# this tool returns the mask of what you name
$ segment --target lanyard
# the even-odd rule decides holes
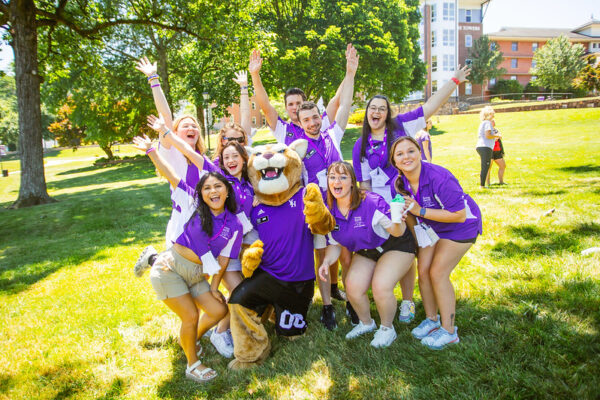
[[[329,165],[329,160],[331,153],[331,146],[328,146],[328,144],[325,135],[319,134],[320,138],[321,137],[326,148],[326,152],[324,155],[321,151],[318,146],[319,145],[314,142],[319,139],[313,139],[307,136],[305,132],[303,132],[303,136],[318,154],[319,154],[326,165]]]
[[[370,146],[373,154],[376,155],[378,160],[377,167],[384,167],[387,163],[386,157],[387,147],[387,136],[385,132],[384,131],[384,135],[382,143],[379,151],[375,151],[374,146],[377,145],[373,142],[372,135],[369,135],[368,140]],[[384,162],[382,166],[382,157],[385,162]]]
[[[208,240],[209,243],[213,241],[218,238],[223,231],[227,223],[227,214],[225,214],[223,224],[217,234],[210,238]],[[225,213],[228,211],[224,211]]]

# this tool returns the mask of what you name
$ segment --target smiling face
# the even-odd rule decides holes
[[[224,211],[224,207],[226,199],[228,194],[226,185],[215,177],[211,176],[206,180],[202,186],[201,191],[202,200],[207,204],[213,214],[217,215]]]
[[[319,113],[318,108],[314,107],[314,108],[300,110],[298,117],[300,125],[306,134],[310,137],[316,138],[320,133],[322,123],[322,119]]]
[[[386,119],[389,112],[388,106],[386,100],[382,98],[375,98],[370,101],[369,107],[368,105],[367,110],[367,119],[372,132],[377,131],[383,130],[385,126]]]
[[[301,95],[297,94],[291,94],[286,97],[285,102],[285,106],[288,116],[292,122],[296,123],[298,122],[297,111],[298,107],[303,103],[303,99]]]
[[[199,138],[199,128],[195,121],[191,118],[187,117],[181,120],[177,126],[176,131],[176,135],[182,139],[188,144],[194,148],[195,148]]]
[[[402,140],[397,142],[393,148],[392,158],[394,166],[404,173],[409,173],[420,167],[421,161],[421,157],[420,148],[414,144],[411,140]]]
[[[330,192],[336,200],[344,199],[351,195],[352,179],[349,173],[342,165],[336,168],[330,168],[328,175],[328,187]]]
[[[228,146],[223,150],[222,154],[223,160],[222,159],[223,165],[229,174],[233,176],[238,177],[242,174],[243,164],[244,166],[244,161],[242,157],[236,148],[232,146]]]

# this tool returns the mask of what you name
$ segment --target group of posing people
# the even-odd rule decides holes
[[[344,161],[340,147],[350,112],[359,57],[353,46],[349,44],[346,53],[346,76],[322,115],[297,87],[286,91],[284,101],[289,120],[282,119],[271,104],[260,78],[262,59],[258,50],[251,53],[249,67],[256,99],[277,142],[289,146],[298,146],[298,138],[307,142],[302,163],[302,183],[318,185],[328,210],[335,220],[335,227],[325,235],[314,235],[312,242],[315,259],[310,270],[297,271],[285,276],[262,271],[282,291],[293,289],[299,298],[286,301],[297,304],[300,299],[312,297],[316,268],[323,305],[321,321],[326,328],[333,329],[338,325],[330,298],[344,298],[337,287],[338,263],[342,266],[342,278],[347,295],[346,309],[353,327],[345,337],[350,340],[375,330],[371,346],[387,347],[396,339],[393,324],[398,303],[393,290],[399,281],[403,292],[398,321],[409,324],[416,314],[412,297],[418,268],[419,286],[426,318],[412,330],[412,335],[430,348],[437,349],[459,342],[455,320],[455,297],[450,274],[482,231],[481,214],[478,207],[448,170],[431,162],[430,118],[446,101],[459,84],[466,80],[470,69],[462,68],[421,107],[393,118],[390,104],[386,96],[376,95],[367,102],[361,135],[353,147],[351,164]],[[143,58],[136,67],[148,77],[160,118],[149,116],[149,125],[158,132],[159,142],[157,146],[147,137],[135,137],[134,144],[149,156],[160,173],[169,181],[173,208],[166,235],[166,251],[159,254],[151,247],[145,248],[134,268],[137,276],[151,266],[150,279],[158,297],[181,318],[180,342],[187,358],[186,377],[201,382],[214,379],[216,372],[202,364],[200,338],[215,326],[209,339],[224,357],[234,356],[235,346],[229,328],[227,300],[219,290],[221,282],[230,294],[229,306],[244,297],[241,252],[257,240],[272,240],[264,230],[257,229],[263,209],[254,192],[269,192],[269,180],[275,180],[280,172],[275,168],[265,168],[261,188],[253,187],[248,176],[248,161],[251,142],[247,74],[240,71],[234,80],[240,85],[241,124],[228,123],[219,131],[214,159],[208,160],[195,117],[183,116],[174,120],[160,86],[155,65]],[[277,332],[289,336],[304,333],[309,300],[292,312],[299,316],[292,327],[283,325],[283,317],[276,320]],[[380,319],[379,329],[371,315],[368,294],[370,287]],[[289,311],[281,298],[272,301],[278,315]],[[304,243],[304,238],[286,237],[280,233],[282,241]],[[262,159],[278,156],[269,152]]]

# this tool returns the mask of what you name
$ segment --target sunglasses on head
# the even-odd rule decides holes
[[[244,137],[223,137],[224,140],[229,141],[236,141],[240,143],[244,143],[245,139]]]

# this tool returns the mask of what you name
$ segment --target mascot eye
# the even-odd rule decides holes
[[[278,153],[283,154],[285,151],[285,149],[281,149],[283,150],[279,150]]]
[[[256,156],[258,157],[262,155],[262,153],[260,152],[256,152],[255,155]]]

